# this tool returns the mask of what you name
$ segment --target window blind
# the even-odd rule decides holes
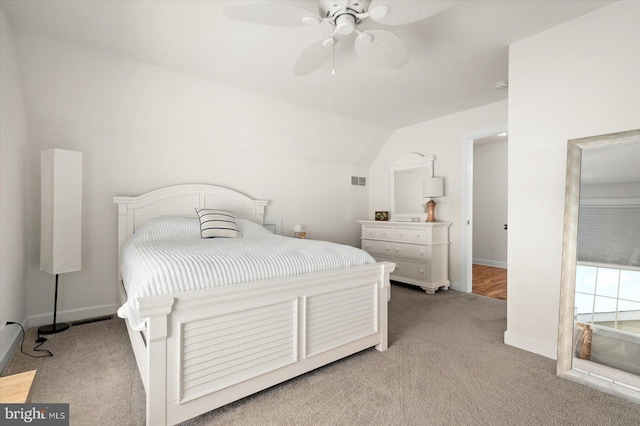
[[[578,261],[590,262],[624,266],[640,266],[640,205],[581,205],[579,209],[578,238]]]

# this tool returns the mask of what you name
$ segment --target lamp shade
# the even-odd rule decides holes
[[[423,180],[423,197],[428,198],[443,197],[443,178],[437,177],[430,177],[432,178],[427,178]]]
[[[58,149],[50,149],[41,152],[41,240],[40,267],[41,271],[54,274],[76,271],[81,269],[81,237],[82,215],[82,153],[73,151]]]

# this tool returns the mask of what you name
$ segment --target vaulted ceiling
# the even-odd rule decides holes
[[[349,35],[336,55],[336,75],[330,75],[330,63],[305,77],[293,76],[292,68],[299,54],[309,45],[331,35],[332,27],[326,23],[312,27],[279,27],[254,24],[232,19],[222,13],[229,1],[47,1],[1,1],[13,25],[21,29],[70,43],[293,102],[388,127],[397,128],[505,99],[509,91],[495,89],[494,83],[508,79],[508,45],[605,5],[612,1],[462,1],[442,13],[409,25],[390,27],[406,44],[410,54],[410,62],[401,69],[392,70],[377,68],[359,59],[350,47],[354,35]],[[318,2],[299,0],[297,4],[314,8]],[[372,22],[364,22],[364,28],[382,27]]]

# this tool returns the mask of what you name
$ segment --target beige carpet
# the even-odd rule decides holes
[[[412,288],[393,286],[390,307],[390,349],[383,353],[370,349],[189,421],[187,425],[621,425],[640,425],[640,406],[555,377],[555,361],[502,344],[506,326],[506,303],[495,299],[451,291],[429,295]],[[144,393],[122,319],[108,321],[71,327],[68,331],[53,336],[42,346],[54,352],[55,357],[34,360],[17,352],[1,375],[8,375],[36,368],[37,372],[31,402],[69,402],[72,425],[144,425]],[[31,328],[25,348],[34,347],[35,330]]]

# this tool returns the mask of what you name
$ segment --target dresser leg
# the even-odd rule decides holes
[[[425,291],[427,294],[431,295],[435,294],[436,290],[428,288],[422,287],[420,288]]]

